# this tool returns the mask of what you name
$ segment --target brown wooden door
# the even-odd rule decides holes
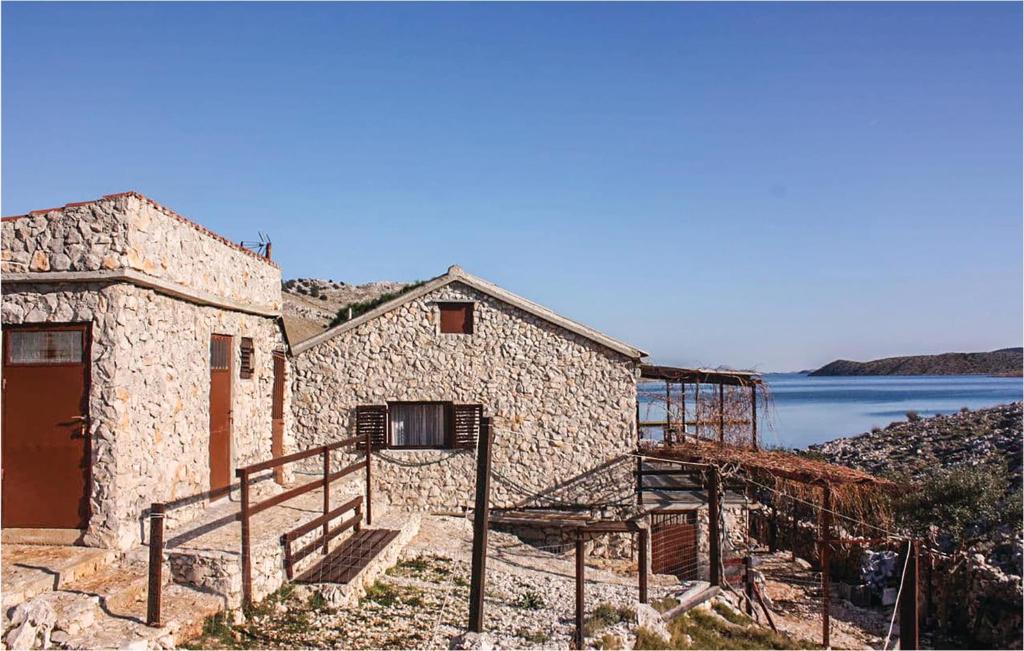
[[[276,458],[284,455],[283,433],[284,429],[284,400],[286,376],[286,360],[283,353],[275,352],[273,356],[274,369],[272,403],[272,456]],[[274,469],[275,481],[279,484],[284,484],[283,467],[279,466]]]
[[[209,447],[210,485],[211,497],[219,497],[227,494],[231,479],[231,403],[232,383],[231,336],[213,334],[211,338],[210,349],[210,434]]]
[[[88,433],[88,325],[40,326],[5,328],[3,341],[2,470],[2,527],[85,529],[89,518],[90,451]]]
[[[672,574],[683,580],[695,580],[697,576],[697,556],[696,511],[671,513],[659,513],[651,515],[652,572],[656,574]]]

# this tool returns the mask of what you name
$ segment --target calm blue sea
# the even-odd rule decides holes
[[[996,378],[980,376],[895,376],[873,377],[811,377],[795,374],[768,374],[764,376],[771,390],[773,403],[761,423],[762,439],[766,443],[800,448],[836,438],[864,433],[875,426],[883,427],[894,421],[905,420],[907,411],[915,411],[923,416],[954,413],[964,406],[973,409],[1022,400],[1024,391],[1021,378]],[[641,390],[642,419],[653,420],[663,418],[663,411],[651,403]],[[648,389],[661,396],[664,384],[650,384]]]

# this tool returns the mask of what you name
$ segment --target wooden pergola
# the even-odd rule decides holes
[[[644,427],[662,427],[664,431],[664,441],[669,444],[673,443],[676,430],[685,439],[688,425],[694,424],[699,428],[700,419],[698,414],[696,420],[688,421],[686,415],[686,388],[688,384],[693,386],[696,402],[703,385],[718,386],[718,439],[720,444],[725,442],[726,417],[725,412],[725,387],[750,387],[750,418],[738,421],[734,419],[729,421],[730,425],[740,425],[749,424],[751,445],[755,451],[759,447],[757,431],[757,390],[763,383],[761,376],[753,372],[725,370],[683,368],[667,366],[643,364],[641,368],[641,379],[661,381],[665,383],[665,421],[640,421],[639,402],[637,408],[638,436]],[[678,384],[681,402],[680,407],[681,417],[678,423],[671,422],[672,384]]]

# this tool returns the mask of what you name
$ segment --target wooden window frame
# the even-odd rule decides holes
[[[253,337],[239,337],[239,375],[240,379],[253,379],[255,368],[255,347]]]
[[[476,303],[473,301],[439,301],[436,303],[438,311],[438,330],[439,334],[448,334],[455,335],[470,336],[475,333],[476,314]],[[468,308],[468,328],[460,331],[446,331],[444,328],[444,321],[443,312],[447,309],[455,309],[453,308],[464,309]]]
[[[393,450],[444,450],[453,449],[453,401],[387,401],[387,432],[386,436],[387,448]],[[397,405],[441,405],[444,409],[444,441],[441,445],[427,446],[395,445],[393,441],[392,422],[392,407]]]

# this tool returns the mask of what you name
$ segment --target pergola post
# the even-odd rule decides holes
[[[665,443],[671,443],[671,392],[671,385],[669,380],[665,380],[665,395],[666,399],[665,414],[665,422],[663,440],[664,438]]]
[[[724,384],[719,384],[719,443],[724,445]]]
[[[722,581],[721,572],[722,567],[721,558],[721,544],[720,521],[721,514],[720,503],[720,476],[717,466],[711,466],[709,470],[708,493],[709,519],[709,535],[710,541],[709,558],[711,566],[709,579],[711,586],[721,586]]]
[[[751,426],[752,446],[755,451],[759,449],[757,430],[757,389],[756,384],[752,384],[750,389],[751,391]]]

